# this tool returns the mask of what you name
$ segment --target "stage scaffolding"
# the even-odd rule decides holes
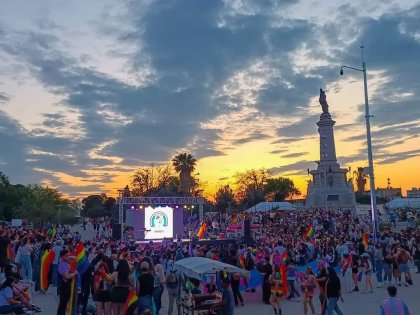
[[[118,190],[119,195],[118,200],[119,209],[118,224],[124,224],[124,206],[127,205],[131,206],[142,205],[148,205],[155,206],[162,205],[160,206],[166,205],[170,206],[175,205],[181,206],[188,205],[198,205],[199,209],[199,218],[201,223],[204,216],[203,204],[204,205],[204,197],[135,197],[127,196],[127,188],[122,190]],[[121,226],[121,233],[123,233],[123,229]]]

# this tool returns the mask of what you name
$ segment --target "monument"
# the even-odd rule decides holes
[[[326,98],[325,92],[320,88],[320,94],[319,101],[322,109],[322,113],[317,124],[320,137],[320,160],[316,162],[318,166],[316,170],[307,171],[312,175],[312,179],[308,183],[306,202],[306,206],[312,208],[332,209],[345,208],[355,208],[355,196],[352,181],[347,179],[347,173],[349,170],[341,167],[337,162],[333,127],[335,123],[331,116]]]

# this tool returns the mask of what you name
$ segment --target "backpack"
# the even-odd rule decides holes
[[[178,288],[178,278],[176,272],[177,271],[171,270],[167,276],[166,279],[166,283],[168,288],[174,289]]]

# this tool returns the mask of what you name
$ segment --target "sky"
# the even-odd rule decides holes
[[[57,188],[66,195],[75,197],[101,192],[112,194],[129,183],[136,168],[165,163],[179,151],[190,151],[197,159],[197,175],[208,197],[221,185],[233,184],[236,172],[265,167],[274,175],[291,177],[305,196],[308,168],[314,169],[319,158],[319,137],[316,126],[321,110],[318,100],[320,87],[325,90],[331,114],[336,122],[335,137],[338,160],[342,167],[352,168],[348,176],[359,166],[367,166],[363,81],[362,72],[346,70],[343,77],[339,75],[340,65],[361,68],[361,42],[365,45],[364,56],[367,66],[376,183],[377,187],[385,187],[390,177],[392,186],[405,190],[420,186],[420,17],[420,3],[415,0],[388,0],[384,1],[250,0],[203,1],[191,0],[134,1],[92,0],[55,1],[1,0],[0,8],[0,169],[14,183],[39,183]]]

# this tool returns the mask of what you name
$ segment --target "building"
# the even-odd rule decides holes
[[[407,198],[420,198],[420,188],[413,187],[411,190],[407,190]]]
[[[401,188],[395,188],[389,187],[391,188],[376,188],[375,193],[376,197],[379,198],[384,198],[388,200],[392,200],[396,198],[401,198],[402,196],[402,192]],[[370,195],[370,191],[368,191],[363,194],[371,196]]]

